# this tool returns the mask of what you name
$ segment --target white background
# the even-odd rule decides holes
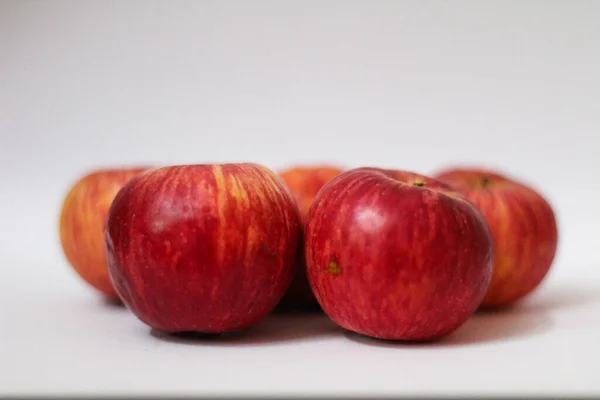
[[[1,1],[0,6],[0,241],[0,392],[24,394],[357,394],[407,395],[430,394],[600,394],[600,267],[597,207],[600,201],[600,2],[586,1],[213,1],[45,1]],[[502,314],[476,315],[454,335],[436,345],[412,346],[359,341],[318,317],[272,317],[245,338],[234,341],[177,343],[156,337],[125,310],[107,306],[67,267],[56,236],[58,214],[65,191],[80,175],[94,168],[127,164],[201,163],[252,160],[276,169],[299,163],[328,162],[350,167],[370,165],[409,169],[424,173],[455,164],[480,164],[500,169],[536,186],[555,206],[560,226],[559,251],[551,273],[542,287],[518,308]]]

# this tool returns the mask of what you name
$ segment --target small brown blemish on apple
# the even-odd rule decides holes
[[[338,263],[332,260],[331,261],[330,260],[326,269],[325,268],[325,273],[330,274],[334,276],[338,276],[341,272],[341,271],[340,267]]]

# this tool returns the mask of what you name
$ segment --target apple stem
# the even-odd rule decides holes
[[[419,181],[415,181],[414,184],[416,186],[421,187],[425,186],[425,182],[421,180],[417,180]]]
[[[490,181],[488,176],[486,175],[487,176],[483,176],[481,182],[481,186],[482,188],[486,188],[489,185]]]

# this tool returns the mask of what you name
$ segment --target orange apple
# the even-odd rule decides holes
[[[118,169],[104,169],[93,171],[82,177],[70,188],[62,204],[59,222],[60,242],[67,261],[81,278],[109,299],[118,300],[117,295],[110,280],[106,261],[104,239],[104,227],[110,205],[118,192],[128,181],[147,168],[128,168]]]
[[[295,200],[298,207],[302,226],[304,226],[308,212],[313,200],[321,188],[332,179],[342,173],[343,169],[330,165],[302,165],[278,172],[289,188]],[[313,294],[307,279],[303,245],[300,247],[296,255],[296,266],[293,280],[285,295],[279,304],[279,309],[307,310],[314,309],[318,309],[318,304]]]
[[[545,198],[530,186],[497,172],[485,169],[465,168],[456,168],[438,172],[434,177],[454,187],[479,207],[491,229],[495,251],[494,271],[491,283],[481,305],[482,308],[498,308],[511,305],[534,291],[546,276],[553,262],[557,248],[558,236],[557,223],[553,209]]]

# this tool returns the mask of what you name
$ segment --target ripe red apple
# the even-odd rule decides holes
[[[531,187],[499,173],[485,169],[463,168],[455,168],[439,172],[436,177],[454,187],[480,208],[491,229],[495,250],[495,260],[493,277],[487,293],[482,302],[482,308],[499,308],[513,304],[533,291],[542,281],[549,271],[556,252],[558,239],[557,225],[553,209],[543,197]]]
[[[335,177],[344,171],[340,168],[329,165],[303,165],[284,170],[279,173],[287,185],[296,201],[298,206],[302,225],[303,225],[313,200],[322,186]],[[279,304],[279,308],[283,310],[307,310],[318,309],[318,305],[307,280],[303,246],[300,246],[296,254],[296,263],[294,275],[290,286]]]
[[[80,178],[69,190],[62,204],[59,220],[59,233],[61,245],[66,258],[70,265],[82,279],[110,299],[119,299],[110,281],[105,257],[104,242],[104,226],[109,207],[118,191],[133,177],[145,169],[143,168],[128,168],[118,169],[102,169],[91,172]]]
[[[235,164],[169,166],[149,171],[135,178],[119,192],[110,209],[105,232],[110,276],[120,297],[139,319],[151,327],[164,332],[194,332],[216,334],[249,328],[270,313],[282,297],[292,278],[294,255],[298,245],[300,223],[295,201],[281,178],[267,168],[254,164]]]
[[[376,338],[392,340],[423,341],[438,339],[454,331],[477,309],[487,289],[492,275],[493,249],[489,227],[475,206],[448,186],[431,178],[410,172],[369,168],[357,168],[346,172],[333,179],[321,189],[310,208],[305,229],[305,250],[309,282],[319,303],[331,319],[345,329]]]

